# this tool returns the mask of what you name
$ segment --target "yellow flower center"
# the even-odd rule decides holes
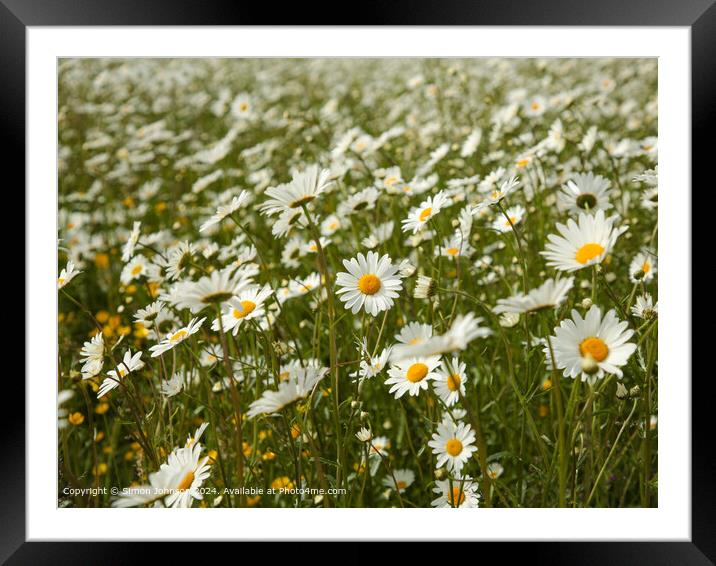
[[[419,216],[420,221],[424,221],[429,218],[432,213],[432,208],[430,207],[426,207],[426,208],[422,210]]]
[[[586,264],[587,262],[600,255],[604,252],[604,248],[600,244],[594,243],[588,243],[579,248],[576,253],[575,257],[576,261],[582,264]]]
[[[239,109],[243,112],[247,111],[249,106],[248,107],[248,103],[244,102],[239,105]]]
[[[450,391],[457,391],[461,383],[461,379],[460,375],[456,373],[448,376],[447,381],[447,386]]]
[[[398,177],[394,176],[389,176],[385,181],[385,185],[389,187],[391,187],[398,181]]]
[[[541,105],[538,102],[534,101],[536,102],[532,102],[531,107],[533,111],[535,111],[539,109]]]
[[[241,310],[237,309],[233,309],[233,315],[236,319],[240,319],[245,317],[251,313],[256,307],[256,305],[253,301],[245,300],[240,302],[242,308]]]
[[[645,274],[649,272],[651,268],[651,267],[649,262],[644,262],[642,266],[642,270]]]
[[[177,490],[185,490],[189,488],[192,484],[195,478],[194,472],[190,471],[183,479],[180,483],[177,488]]]
[[[358,287],[360,291],[364,294],[368,295],[372,295],[376,293],[380,290],[381,286],[381,282],[379,278],[374,274],[366,274],[361,277],[358,281]]]
[[[526,158],[524,158],[517,161],[516,164],[517,167],[524,167],[530,163],[530,160]]]
[[[406,377],[410,382],[415,383],[419,382],[427,376],[429,369],[427,365],[422,363],[415,363],[408,368],[406,375]]]
[[[406,482],[402,480],[398,480],[397,482],[397,486],[399,490],[402,490],[406,488],[407,487],[407,483]]]
[[[461,441],[456,438],[451,438],[446,444],[446,450],[448,454],[454,457],[458,456],[463,450],[463,445]]]
[[[142,265],[137,265],[131,270],[131,274],[134,276],[135,276],[141,273],[142,269]]]
[[[500,190],[495,190],[490,193],[490,198],[495,201],[501,198],[502,194]]]
[[[597,337],[588,337],[579,345],[582,356],[591,355],[592,358],[598,362],[604,361],[607,357],[609,353],[609,348],[603,340]]]
[[[512,216],[508,218],[510,219],[505,221],[505,226],[506,228],[510,228],[511,227],[517,223],[517,218],[514,216]]]
[[[446,249],[446,251],[448,255],[454,256],[458,254],[459,250],[460,249],[453,247],[451,247]]]
[[[184,329],[178,331],[170,337],[170,341],[174,342],[182,340],[187,334],[187,331]]]
[[[463,490],[459,487],[453,487],[452,491],[450,504],[454,507],[458,507],[464,503],[465,499],[465,494]]]
[[[58,278],[58,283],[59,285],[63,285],[65,281],[65,278]]]

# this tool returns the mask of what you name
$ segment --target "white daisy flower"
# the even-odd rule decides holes
[[[583,212],[593,212],[597,210],[607,210],[613,206],[609,201],[609,195],[610,181],[601,176],[590,172],[586,174],[577,174],[563,186],[561,190],[558,194],[558,201],[560,205],[574,215],[578,215]]]
[[[410,231],[414,234],[423,228],[429,221],[432,218],[438,214],[442,208],[448,204],[449,200],[443,191],[439,191],[436,195],[429,197],[417,207],[411,209],[407,219],[402,220],[402,231],[406,232]]]
[[[435,250],[436,255],[439,255],[453,259],[464,256],[468,257],[473,254],[475,250],[469,243],[462,232],[458,230],[449,238],[444,238],[442,246]]]
[[[306,167],[305,171],[294,174],[291,182],[287,184],[266,188],[265,195],[270,198],[259,207],[262,212],[269,216],[297,209],[311,201],[321,194],[331,184],[330,178],[330,169],[320,169],[316,164]]]
[[[647,293],[636,297],[635,305],[631,307],[632,314],[638,318],[649,320],[658,315],[658,303],[654,304],[651,295]]]
[[[336,293],[347,309],[351,309],[353,314],[357,314],[362,307],[368,313],[376,317],[379,312],[387,310],[393,305],[393,299],[397,298],[402,287],[402,283],[397,266],[393,265],[388,255],[379,256],[376,252],[369,251],[365,257],[361,252],[356,257],[349,260],[343,260],[343,265],[349,272],[339,272],[336,277],[336,283],[339,288]]]
[[[135,256],[124,266],[120,275],[120,280],[123,285],[128,285],[132,281],[148,274],[150,269],[150,264],[146,258],[141,255]]]
[[[217,224],[241,208],[250,201],[251,194],[246,190],[242,190],[239,196],[233,197],[230,203],[218,207],[216,213],[201,225],[198,232],[202,232],[206,230],[210,227]]]
[[[161,390],[162,394],[166,397],[172,397],[180,393],[183,388],[184,388],[185,384],[184,378],[182,374],[176,371],[170,379],[161,383]]]
[[[303,367],[294,369],[286,380],[280,382],[277,390],[266,390],[259,399],[252,402],[247,413],[248,418],[253,418],[262,414],[271,414],[279,412],[287,406],[298,400],[308,397],[314,388],[325,376],[328,372],[328,368]]]
[[[504,467],[498,462],[490,462],[487,467],[487,474],[490,479],[494,480],[498,478],[502,475],[504,471]]]
[[[445,334],[432,337],[422,343],[399,348],[395,347],[390,358],[394,361],[412,356],[428,356],[453,352],[464,350],[469,342],[477,338],[489,337],[492,333],[492,329],[481,327],[480,323],[485,319],[476,316],[471,312],[466,315],[457,315],[450,328]]]
[[[408,469],[394,469],[392,473],[383,478],[382,483],[384,486],[392,490],[396,490],[400,493],[403,493],[415,480],[415,475],[413,471]]]
[[[341,217],[347,217],[355,213],[373,209],[378,198],[379,194],[378,190],[373,187],[369,187],[361,191],[350,196],[339,204],[337,210],[337,214]]]
[[[131,350],[127,350],[124,355],[122,362],[118,364],[117,368],[108,372],[109,377],[103,380],[98,391],[97,398],[103,397],[110,391],[119,386],[120,380],[130,373],[138,370],[144,367],[145,363],[141,360],[142,352],[138,352],[132,355]]]
[[[209,276],[204,276],[196,282],[192,281],[183,281],[178,283],[166,294],[159,298],[181,309],[188,308],[192,313],[196,313],[211,305],[221,305],[247,288],[252,284],[252,278],[256,271],[252,268],[234,271],[232,266],[226,269],[212,271]]]
[[[366,427],[361,427],[359,431],[355,435],[357,439],[361,442],[368,442],[372,439],[372,434],[369,429],[365,428]]]
[[[449,365],[443,360],[433,384],[435,390],[437,394],[445,404],[446,406],[451,407],[466,393],[465,386],[467,382],[467,376],[465,372],[466,366],[465,362],[460,362],[457,356],[453,356]]]
[[[470,476],[464,476],[451,479],[441,480],[437,481],[433,491],[440,496],[430,502],[432,506],[438,508],[475,508],[479,506],[480,495],[477,493],[478,487],[477,483],[472,480]]]
[[[122,260],[124,262],[126,262],[133,256],[135,247],[138,241],[140,233],[141,223],[140,221],[135,221],[133,224],[133,228],[129,236],[127,241],[123,247]]]
[[[193,256],[196,252],[196,247],[192,244],[188,242],[181,242],[169,251],[167,257],[165,264],[167,276],[170,280],[177,280],[182,275],[185,268],[190,265]]]
[[[374,249],[391,238],[394,228],[394,221],[388,221],[388,222],[378,225],[369,236],[363,238],[361,244],[370,249]]]
[[[488,207],[499,203],[513,193],[520,186],[519,177],[513,176],[501,184],[500,187],[490,190],[484,199],[472,209],[473,216],[478,216]],[[493,186],[494,182],[489,180],[492,178],[489,176],[480,184],[488,187]],[[492,175],[502,175],[505,170],[499,170]]]
[[[324,236],[329,236],[335,233],[341,226],[341,222],[338,216],[333,214],[325,218],[321,223],[321,234]]]
[[[198,320],[195,318],[190,321],[188,325],[170,333],[161,342],[154,346],[150,347],[151,357],[156,357],[173,348],[188,338],[195,333],[199,331],[206,318],[205,317]]]
[[[550,234],[547,237],[550,242],[545,247],[545,251],[539,252],[548,259],[547,264],[561,271],[572,272],[601,262],[610,252],[619,236],[626,231],[627,227],[614,228],[614,223],[617,219],[617,215],[605,219],[604,210],[599,210],[594,215],[581,212],[576,223],[572,218],[565,224],[557,223],[557,229],[561,235]]]
[[[437,290],[437,282],[431,278],[420,274],[415,287],[413,297],[420,299],[428,299],[434,296]]]
[[[262,317],[265,313],[264,304],[266,300],[273,292],[270,286],[267,284],[262,288],[258,286],[249,288],[240,292],[237,296],[230,299],[222,316],[222,323],[225,332],[233,331],[233,335],[237,335],[241,323],[246,320],[250,320]],[[211,330],[220,331],[219,319],[214,319]]]
[[[548,279],[539,288],[530,290],[527,295],[521,293],[506,299],[498,299],[497,304],[492,310],[496,313],[516,313],[520,314],[524,313],[535,312],[544,309],[554,308],[562,304],[574,284],[574,277],[569,277],[561,280],[559,276],[554,279]]]
[[[134,316],[134,321],[140,323],[147,328],[151,328],[157,319],[164,306],[163,301],[155,301],[146,307],[137,311]]]
[[[440,364],[440,356],[429,356],[431,357],[409,358],[397,362],[389,369],[388,373],[390,377],[384,381],[386,385],[392,385],[388,393],[395,394],[396,399],[402,397],[406,392],[413,396],[417,396],[421,390],[427,390],[429,381],[436,378],[438,374],[435,371]]]
[[[57,281],[58,289],[61,289],[65,286],[76,276],[83,271],[75,270],[75,265],[73,261],[68,261],[66,267],[62,269],[58,277]]]
[[[647,251],[639,253],[634,257],[630,264],[629,271],[629,276],[632,283],[644,282],[645,283],[650,282],[653,278],[657,271],[657,265],[656,256],[652,253]]]
[[[493,229],[503,233],[509,232],[513,230],[513,227],[520,223],[526,212],[525,208],[520,205],[516,205],[505,210],[506,217],[501,214],[496,217],[492,225]]]
[[[625,365],[630,357],[636,349],[636,344],[627,342],[635,332],[628,328],[628,322],[619,322],[613,309],[607,312],[603,318],[599,306],[593,305],[583,319],[577,310],[572,310],[572,319],[563,320],[558,327],[554,329],[555,333],[551,340],[556,368],[563,370],[563,376],[574,378],[581,376],[582,381],[599,379],[603,378],[606,372],[622,377],[621,367]],[[549,344],[543,348],[547,358],[547,367],[551,367]]]
[[[475,433],[469,425],[463,422],[456,424],[450,419],[445,419],[437,426],[437,432],[432,434],[432,439],[428,443],[437,458],[436,465],[437,469],[446,464],[449,472],[459,474],[466,463],[477,449],[473,444],[475,440]]]
[[[103,334],[101,331],[89,341],[84,343],[80,353],[81,358],[80,361],[83,365],[81,369],[82,379],[88,379],[100,373],[102,369],[104,361],[104,345]]]

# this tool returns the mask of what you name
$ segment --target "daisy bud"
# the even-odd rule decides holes
[[[599,366],[595,359],[590,355],[588,354],[582,358],[582,371],[589,375],[593,375],[599,370]]]
[[[418,280],[414,292],[414,297],[420,299],[427,299],[432,298],[436,294],[437,288],[437,282],[431,278],[426,276],[418,276]]]
[[[357,400],[352,400],[350,406],[351,404],[351,408],[354,409],[358,408],[360,404]]]
[[[436,470],[435,475],[436,479],[441,480],[446,474],[446,472],[444,468],[440,468]]]
[[[641,391],[639,386],[637,385],[636,385],[629,390],[629,395],[631,398],[635,398],[639,396]]]
[[[369,413],[365,411],[361,411],[360,416],[360,420],[363,421],[367,420],[369,416]]]
[[[616,397],[621,400],[625,399],[628,395],[628,392],[625,386],[624,386],[621,382],[617,383]]]
[[[581,307],[586,310],[590,309],[593,303],[591,299],[589,298],[584,298],[581,303]]]

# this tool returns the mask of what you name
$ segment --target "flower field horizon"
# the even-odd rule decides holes
[[[658,221],[657,59],[134,59],[60,59],[58,63],[58,506],[65,507],[652,507],[658,506]]]

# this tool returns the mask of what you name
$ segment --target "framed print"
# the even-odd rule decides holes
[[[707,386],[691,377],[691,187],[706,171],[708,145],[691,142],[712,113],[715,9],[709,1],[582,6],[554,1],[508,9],[497,3],[400,6],[397,2],[363,21],[304,26],[269,18],[254,7],[231,20],[221,4],[193,5],[32,2],[1,1],[6,128],[16,139],[7,170],[25,160],[27,371],[13,398],[26,400],[25,427],[13,428],[7,473],[2,558],[15,563],[130,557],[132,549],[118,541],[540,541],[519,549],[548,563],[591,561],[707,564],[715,560],[713,462],[708,455]]]

